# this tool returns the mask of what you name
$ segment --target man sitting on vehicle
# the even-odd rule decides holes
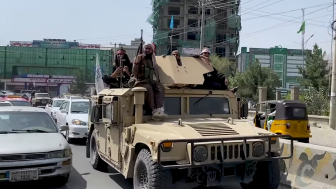
[[[102,79],[108,86],[109,84],[109,88],[120,88],[120,79],[122,79],[122,84],[126,87],[128,87],[124,85],[128,84],[128,82],[131,76],[132,64],[130,61],[128,56],[123,48],[120,48],[117,52],[117,54],[115,58],[115,62],[113,64],[113,72],[111,76],[105,75],[104,75]],[[122,66],[121,64],[122,61]]]

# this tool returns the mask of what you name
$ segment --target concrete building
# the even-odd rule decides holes
[[[302,49],[289,49],[281,47],[277,47],[266,49],[268,48],[249,48],[249,52],[247,47],[241,47],[241,53],[237,57],[237,68],[239,72],[244,72],[249,66],[258,59],[262,67],[269,67],[279,75],[282,85],[281,90],[282,88],[282,93],[287,93],[291,86],[299,86],[298,79],[303,76],[299,72],[298,67],[304,67],[306,63],[302,54]]]
[[[201,7],[197,7],[199,0],[167,0],[163,1],[157,0],[153,0],[153,12],[147,21],[153,26],[153,41],[157,46],[158,55],[166,54],[170,52],[171,43],[170,42],[170,36],[172,36],[172,50],[178,49],[180,52],[193,51],[189,49],[194,49],[194,51],[200,51],[200,35],[202,11]],[[239,14],[240,6],[240,0],[213,0],[212,2],[207,4],[205,13],[204,30],[204,34],[205,42],[203,46],[210,47],[211,51],[222,57],[225,57],[234,60],[234,58],[239,46],[239,33],[241,29],[241,19]],[[173,14],[174,18],[174,28],[170,30],[170,22]]]

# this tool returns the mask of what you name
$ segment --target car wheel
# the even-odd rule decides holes
[[[139,153],[136,160],[134,169],[133,182],[134,189],[150,188],[153,189],[171,189],[173,184],[172,179],[172,175],[170,171],[169,170],[165,170],[159,167],[157,163],[153,161],[151,154],[147,149],[142,149]]]
[[[98,153],[96,136],[96,132],[94,130],[92,134],[91,133],[90,146],[90,162],[93,168],[100,171],[105,171],[107,168],[108,164],[101,159]]]
[[[242,186],[243,189],[256,189],[254,188],[263,189],[276,189],[279,187],[280,181],[280,173],[279,160],[275,159],[272,159],[274,160],[259,162],[257,163],[256,172],[254,176],[253,177],[253,181],[247,184]],[[272,153],[272,157],[276,157],[279,156],[275,153]]]
[[[65,175],[67,176],[59,176],[55,178],[55,182],[54,182],[57,187],[60,187],[64,185],[68,182],[70,174]]]

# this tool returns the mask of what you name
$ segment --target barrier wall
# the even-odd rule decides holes
[[[327,116],[322,116],[312,115],[307,116],[309,117],[309,118],[310,123],[314,123],[327,124],[328,126],[329,122],[329,117]],[[248,114],[249,117],[254,117],[255,115],[255,111],[249,111]]]
[[[294,189],[336,189],[336,149],[332,148],[309,144],[294,142],[294,153],[292,158],[285,160],[281,160],[280,165],[281,173],[281,186],[290,186]],[[290,141],[281,139],[281,154],[284,156],[288,156],[290,153]]]

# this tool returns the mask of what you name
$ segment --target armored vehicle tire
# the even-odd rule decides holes
[[[90,146],[90,162],[93,168],[100,171],[105,171],[107,168],[108,164],[101,159],[98,153],[96,139],[96,133],[94,130],[92,134],[91,133]]]
[[[169,189],[173,188],[172,185],[172,176],[170,171],[161,169],[157,163],[152,160],[152,157],[150,152],[146,149],[142,149],[139,153],[136,160],[134,169],[133,182],[134,189],[150,188],[153,189]]]
[[[280,183],[280,173],[279,160],[273,160],[271,161],[267,161],[259,162],[257,163],[256,172],[254,176],[253,177],[253,181],[248,184],[247,186],[241,188],[246,189],[257,189],[255,188],[262,189],[278,189],[278,187]],[[273,153],[272,153],[272,157],[279,156]]]

